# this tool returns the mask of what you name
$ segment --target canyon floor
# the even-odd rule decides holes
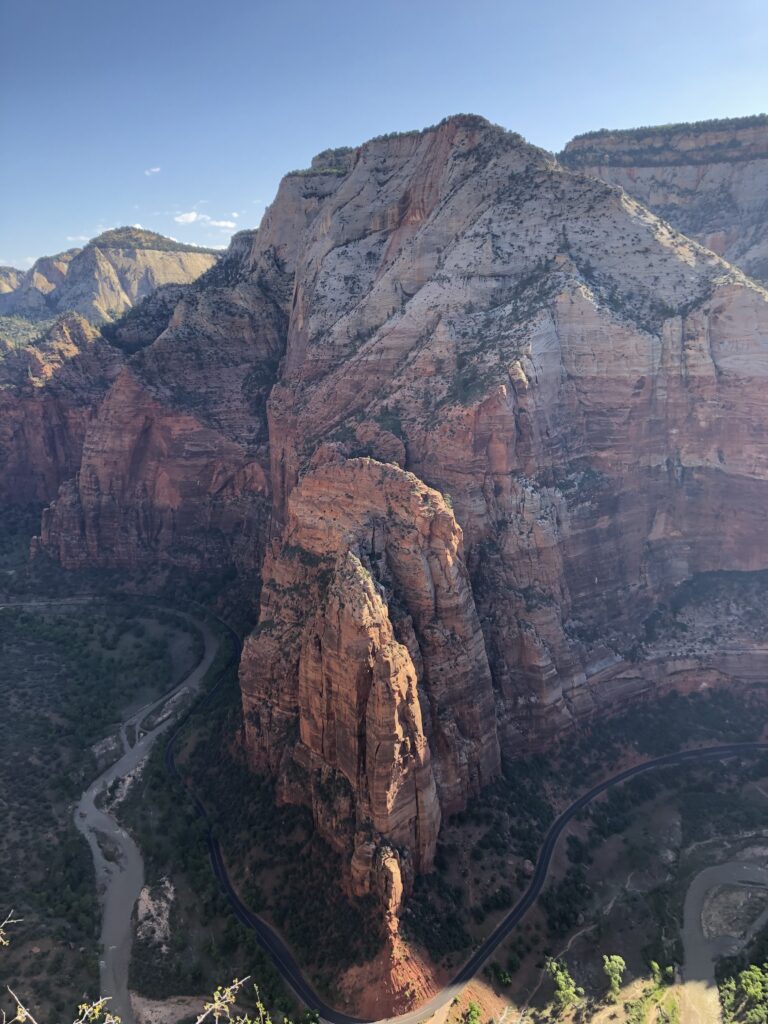
[[[676,748],[759,737],[768,718],[768,694],[760,684],[725,690],[708,684],[628,707],[566,734],[554,752],[505,763],[503,778],[485,789],[469,810],[447,820],[440,835],[435,872],[419,879],[404,916],[395,957],[383,955],[371,908],[348,897],[336,883],[335,853],[314,833],[310,817],[298,807],[276,807],[272,784],[247,773],[241,757],[238,690],[234,676],[212,712],[194,722],[182,745],[182,766],[214,807],[227,863],[244,899],[281,929],[318,989],[341,1009],[375,1017],[417,1006],[439,988],[524,889],[543,833],[555,812],[595,781],[641,759]],[[475,1002],[486,1018],[543,1020],[552,1015],[552,988],[542,969],[547,955],[562,957],[587,996],[573,1020],[692,1020],[681,930],[685,896],[695,878],[714,865],[764,858],[768,815],[768,763],[745,760],[730,767],[692,766],[629,783],[594,806],[560,843],[546,892],[489,966],[441,1016],[457,1022]],[[142,847],[149,871],[138,918],[131,977],[138,1020],[179,1020],[219,981],[249,972],[272,1007],[294,1013],[293,1002],[252,937],[235,922],[213,882],[194,813],[171,784],[156,754],[127,786],[110,795]],[[119,667],[113,700],[135,702],[163,689],[194,657],[194,636],[147,610],[146,593],[95,605],[88,615],[6,607],[10,652],[18,651],[18,675],[38,694],[22,708],[37,729],[46,718],[31,714],[58,677],[44,647],[51,637],[78,658],[85,682],[77,714],[93,726],[88,765],[110,759],[109,713],[98,685],[113,658]],[[645,653],[684,658],[704,645],[757,643],[764,634],[761,573],[706,579],[655,616],[643,642]],[[56,1010],[45,979],[51,970],[71,972],[81,992],[94,968],[95,892],[89,892],[87,861],[72,854],[70,864],[83,863],[82,879],[67,890],[76,910],[43,901],[9,960],[11,980]],[[63,573],[43,561],[28,565],[23,542],[13,542],[4,553],[4,601],[39,600],[39,593],[79,594],[115,588],[110,573]],[[703,906],[732,935],[749,932],[764,904],[731,906],[718,885]],[[603,953],[620,953],[628,964],[627,981],[618,1004],[604,1004]],[[6,834],[6,856],[26,851],[33,822]],[[655,985],[647,967],[651,958],[677,979],[672,985]],[[49,913],[55,918],[49,935],[29,931]],[[81,937],[62,932],[61,916],[73,916]],[[61,815],[68,802],[63,792],[44,806]],[[72,787],[87,768],[71,763],[67,774]],[[139,693],[129,673],[141,665],[144,690]],[[78,674],[59,659],[56,671]],[[57,763],[69,753],[53,750]]]

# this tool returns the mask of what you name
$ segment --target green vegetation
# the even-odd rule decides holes
[[[0,362],[10,352],[18,351],[33,344],[45,334],[56,322],[56,318],[52,318],[34,321],[13,314],[12,316],[0,316]]]
[[[617,130],[603,129],[577,135],[557,158],[568,167],[577,168],[593,163],[600,163],[612,166],[649,166],[715,162],[721,159],[732,161],[753,158],[753,153],[746,149],[743,154],[738,150],[742,142],[737,138],[678,152],[673,148],[678,135],[720,132],[735,132],[743,128],[763,127],[768,124],[768,114],[761,114],[725,119],[677,123]],[[606,147],[605,142],[613,143]]]
[[[461,885],[452,886],[441,876],[439,863],[438,872],[428,875],[421,875],[416,878],[413,893],[406,908],[403,920],[404,931],[411,938],[426,948],[435,959],[440,959],[455,951],[465,949],[470,945],[471,937],[465,928],[462,909],[465,899],[464,889]],[[438,858],[445,855],[439,848]]]
[[[325,176],[340,177],[344,176],[349,172],[343,167],[335,167],[322,167],[301,169],[297,169],[287,172],[283,177],[290,178],[305,178],[319,176]]]
[[[556,936],[563,936],[576,927],[589,905],[592,894],[584,867],[570,867],[561,880],[550,885],[540,897],[540,902],[547,916],[547,923],[550,934]]]
[[[610,137],[633,139],[651,138],[670,136],[689,131],[704,132],[768,126],[768,114],[758,114],[732,118],[712,119],[695,122],[679,122],[653,126],[643,126],[627,129],[599,129],[576,135],[572,142]]]
[[[575,981],[562,961],[549,957],[546,962],[546,970],[554,985],[554,999],[556,1008],[561,1011],[577,1004],[584,996],[584,989],[575,985]]]
[[[626,967],[625,959],[616,954],[603,956],[603,969],[609,984],[609,999],[614,1002],[617,1001]]]
[[[340,857],[315,834],[310,813],[301,807],[278,806],[272,781],[257,776],[244,764],[240,752],[221,742],[223,736],[239,735],[242,727],[236,667],[225,644],[208,678],[225,669],[226,678],[212,703],[199,706],[185,730],[178,763],[212,816],[213,829],[222,847],[232,879],[250,909],[271,919],[281,928],[302,966],[307,966],[321,989],[332,995],[339,971],[350,964],[367,962],[378,950],[382,939],[371,899],[351,901],[334,882],[342,876]],[[172,910],[171,932],[180,937],[165,954],[146,942],[134,948],[130,983],[148,997],[202,991],[226,970],[257,974],[272,1003],[286,1009],[291,1005],[278,978],[252,933],[237,922],[212,877],[205,840],[205,829],[183,787],[165,773],[162,749],[155,749],[139,782],[134,785],[121,809],[121,817],[137,835],[145,857],[148,883],[153,884],[169,876],[179,893]]]
[[[190,286],[178,284],[162,285],[134,306],[129,309],[118,319],[110,323],[105,323],[100,326],[101,335],[110,343],[128,354],[132,354],[151,344],[168,325],[175,307]]]
[[[569,802],[598,780],[624,766],[633,755],[647,758],[676,750],[691,743],[758,739],[765,718],[768,696],[762,686],[745,689],[715,689],[689,695],[670,693],[653,701],[639,702],[610,717],[585,722],[564,737],[559,748],[546,757],[534,756],[503,763],[503,777],[483,790],[467,810],[442,823],[433,875],[417,878],[403,921],[407,934],[446,967],[455,967],[526,889],[533,863],[557,808]],[[610,789],[578,816],[577,833],[566,836],[564,846],[571,866],[548,883],[528,923],[516,931],[506,950],[507,959],[488,966],[493,981],[505,986],[527,958],[551,954],[580,927],[595,924],[595,903],[603,891],[601,855],[610,836],[625,836],[618,857],[627,870],[647,870],[660,856],[651,838],[635,827],[642,809],[661,802],[679,822],[683,845],[762,826],[765,807],[749,783],[768,773],[768,758],[750,757],[727,764],[698,762],[656,770]],[[682,960],[679,933],[685,878],[658,883],[636,906],[632,893],[625,896],[628,911],[644,921],[635,956],[665,964]]]
[[[722,1009],[725,1024],[734,1024],[742,1022],[746,1024],[764,1024],[768,1019],[768,962],[761,965],[752,964],[740,971],[734,976],[726,977],[719,986]]]
[[[596,774],[619,764],[622,753],[629,749],[648,757],[669,753],[691,744],[716,741],[721,743],[753,740],[759,737],[762,726],[766,694],[763,688],[755,687],[747,691],[722,688],[682,695],[674,691],[645,702],[639,702],[611,717],[594,719],[564,739],[559,755],[560,768],[571,792],[577,793]],[[653,785],[652,779],[636,780],[637,785]]]
[[[200,1024],[207,1020],[212,1020],[219,1024],[272,1024],[272,1018],[262,1000],[262,993],[250,976],[243,978],[235,978],[230,985],[218,986],[207,1000],[201,1000],[199,1014],[191,1019]],[[92,1002],[79,1003],[73,1024],[121,1024],[121,1018],[110,1013],[108,996]],[[21,996],[9,988],[8,992],[7,1009],[0,1006],[0,1020],[5,1024],[36,1024],[26,992]],[[11,946],[10,931],[20,921],[9,913],[0,922],[0,949]],[[319,1015],[314,1011],[304,1011],[297,1019],[297,1024],[319,1024]],[[281,1024],[293,1024],[290,1018],[281,1014]],[[61,1012],[70,1017],[66,1006]],[[36,1005],[34,1013],[41,1016]],[[478,1024],[478,1019],[473,1019],[472,1024]]]
[[[10,506],[2,510],[2,528],[0,532],[0,572],[11,573],[28,561],[30,540],[40,527],[40,506]]]
[[[764,1024],[768,1019],[768,924],[754,936],[746,950],[738,955],[721,959],[717,966],[717,978],[723,1012],[724,1024]]]
[[[482,1016],[482,1012],[480,1007],[477,1003],[473,1001],[468,1006],[462,1017],[464,1024],[479,1024]]]
[[[218,255],[218,251],[213,249],[191,245],[179,242],[155,232],[128,226],[123,226],[106,231],[91,240],[88,244],[103,249],[113,248],[118,249],[146,249],[157,251],[190,252],[208,253]]]

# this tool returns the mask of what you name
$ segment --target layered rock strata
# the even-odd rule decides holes
[[[353,853],[352,868],[357,890],[367,891],[380,840],[387,840],[397,864],[399,849],[410,853],[416,871],[431,867],[442,813],[464,808],[468,796],[496,776],[500,764],[491,679],[482,635],[463,558],[461,530],[442,496],[402,469],[372,460],[336,458],[309,471],[289,496],[287,527],[266,560],[260,628],[245,644],[241,670],[247,746],[254,768],[277,774],[283,799],[308,801],[323,830],[344,852]]]
[[[287,175],[258,232],[238,235],[226,257],[159,315],[159,336],[141,324],[132,355],[88,428],[79,471],[44,516],[42,544],[69,565],[141,565],[166,560],[203,568],[230,563],[264,571],[260,624],[245,646],[241,673],[248,756],[254,769],[275,775],[282,799],[311,806],[319,831],[347,855],[350,881],[358,891],[375,888],[392,908],[411,871],[428,868],[441,815],[459,809],[498,769],[500,752],[513,756],[558,734],[572,719],[659,684],[657,674],[624,661],[640,624],[662,594],[695,572],[764,567],[768,462],[762,395],[768,374],[768,293],[744,273],[661,220],[620,189],[571,170],[512,134],[475,117],[455,117],[427,131],[374,140],[357,149],[323,153],[308,171]]]

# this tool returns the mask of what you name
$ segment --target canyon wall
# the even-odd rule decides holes
[[[17,347],[0,341],[0,503],[24,506],[45,504],[54,499],[60,486],[78,471],[87,426],[119,370],[122,356],[106,343],[90,323],[76,314],[69,314],[44,331],[33,343]]]
[[[328,151],[283,182],[258,231],[239,234],[224,259],[176,298],[149,315],[131,328],[126,361],[87,428],[79,470],[44,514],[41,544],[69,567],[183,564],[200,570],[233,563],[263,576],[260,623],[245,645],[241,669],[246,751],[253,769],[274,775],[281,800],[309,805],[320,832],[345,855],[353,889],[380,892],[393,913],[412,872],[429,868],[441,817],[459,809],[499,771],[500,756],[515,756],[556,737],[575,718],[659,685],[658,672],[627,661],[645,616],[669,589],[698,571],[765,568],[768,450],[762,395],[768,375],[768,292],[734,265],[660,219],[620,188],[579,172],[479,117],[458,116],[425,131],[375,139],[356,150]]]

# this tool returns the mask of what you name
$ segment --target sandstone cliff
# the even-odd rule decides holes
[[[17,345],[0,341],[0,502],[23,505],[47,503],[55,497],[60,485],[74,475],[79,467],[86,427],[114,377],[121,361],[120,355],[107,345],[96,330],[83,317],[68,313],[28,343]]]
[[[73,249],[55,256],[41,258],[23,275],[14,276],[4,273],[0,279],[0,315],[16,315],[33,319],[48,318],[67,311],[75,311],[95,322],[109,320],[120,315],[159,286],[193,282],[216,262],[217,256],[212,252],[180,244],[155,233],[133,228],[124,228],[106,232],[94,239],[83,249]]]
[[[309,170],[286,176],[258,231],[240,234],[221,263],[136,328],[131,356],[88,427],[79,471],[44,515],[41,543],[69,566],[180,563],[203,569],[228,561],[255,571],[264,561],[260,624],[244,651],[241,675],[248,755],[254,768],[274,774],[282,799],[308,803],[321,832],[348,855],[349,881],[359,891],[376,887],[393,914],[410,870],[428,868],[441,815],[459,808],[498,770],[500,753],[514,755],[555,735],[573,719],[658,684],[658,674],[624,662],[638,628],[661,594],[697,571],[764,568],[768,454],[762,397],[768,374],[768,293],[734,266],[672,228],[620,189],[563,167],[553,157],[479,118],[456,116],[429,130],[373,140],[356,150],[324,153]]]
[[[768,115],[625,131],[600,131],[577,137],[568,144],[560,158],[568,166],[620,186],[676,228],[732,262],[763,283],[768,283],[768,210],[765,203],[768,192]]]

